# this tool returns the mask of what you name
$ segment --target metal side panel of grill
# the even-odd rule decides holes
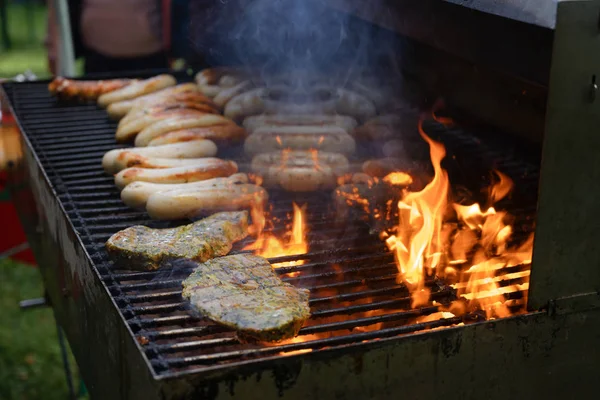
[[[261,399],[283,396],[289,398],[388,397],[401,392],[409,397],[455,396],[460,398],[505,397],[517,392],[525,396],[568,394],[569,388],[546,382],[548,372],[563,373],[567,367],[558,362],[569,353],[586,354],[585,343],[598,334],[583,328],[587,322],[600,320],[597,311],[585,315],[563,315],[552,318],[542,311],[496,321],[478,322],[457,318],[420,322],[415,318],[438,311],[434,305],[411,310],[408,288],[396,283],[397,272],[393,260],[380,241],[361,225],[339,228],[329,222],[327,204],[323,196],[311,197],[311,204],[320,204],[311,214],[310,225],[327,236],[312,235],[310,253],[301,257],[304,264],[277,269],[284,280],[310,289],[313,316],[300,333],[300,340],[272,346],[240,344],[232,333],[189,313],[181,297],[181,282],[187,271],[136,272],[116,270],[107,257],[103,244],[111,234],[130,225],[142,223],[157,227],[170,225],[149,220],[146,214],[123,206],[111,177],[105,175],[99,163],[104,152],[117,146],[113,137],[116,124],[93,104],[64,104],[50,98],[44,82],[4,85],[23,134],[24,158],[11,167],[11,189],[40,266],[48,294],[60,325],[64,327],[87,385],[95,398],[228,398],[236,396]],[[511,176],[518,176],[531,209],[523,208],[523,216],[534,212],[538,177],[535,166],[521,161],[518,155],[483,146],[480,141],[459,130],[448,131],[432,123],[427,129],[448,138],[447,147],[475,155],[469,165],[447,165],[462,171],[468,181],[471,166],[489,162]],[[454,294],[440,282],[428,281],[434,299],[443,302]],[[284,216],[291,201],[283,195],[271,196],[278,212]],[[594,351],[577,365],[591,369]],[[298,257],[283,257],[270,262],[298,261]]]

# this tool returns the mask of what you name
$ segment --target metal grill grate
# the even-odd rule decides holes
[[[302,260],[304,264],[277,268],[284,281],[310,289],[312,317],[302,329],[298,338],[279,345],[244,344],[238,341],[233,333],[193,314],[187,307],[181,296],[181,282],[189,271],[169,268],[156,272],[136,272],[117,270],[108,259],[103,243],[116,231],[135,224],[143,224],[153,227],[167,227],[169,223],[153,221],[143,212],[128,208],[121,201],[112,179],[103,172],[100,159],[107,150],[122,147],[114,142],[115,124],[94,104],[61,104],[49,96],[45,82],[5,85],[16,115],[90,258],[125,319],[141,344],[157,376],[165,376],[186,371],[197,371],[239,361],[280,356],[285,353],[313,351],[470,321],[457,318],[420,322],[419,318],[439,311],[436,304],[411,310],[411,299],[406,286],[397,283],[397,271],[391,254],[386,251],[384,244],[363,225],[341,226],[332,223],[329,206],[330,194],[319,194],[295,201],[309,203],[310,253],[302,256],[287,256],[269,260],[273,263]],[[468,177],[464,172],[496,167],[515,179],[524,196],[517,196],[520,208],[507,203],[513,213],[527,221],[535,212],[538,176],[536,163],[525,163],[513,154],[508,145],[491,149],[474,137],[458,129],[447,129],[432,121],[425,127],[428,133],[444,142],[451,153],[468,155],[469,165],[451,161],[446,165],[451,174]],[[426,285],[432,290],[432,300],[443,304],[455,299],[455,292],[438,280],[429,280]],[[290,211],[291,199],[280,193],[271,195],[275,213],[282,218]],[[514,299],[522,299],[523,293],[515,293]],[[235,251],[240,251],[246,241],[236,246]],[[515,266],[510,271],[519,271],[524,266]],[[524,232],[532,225],[524,223]]]

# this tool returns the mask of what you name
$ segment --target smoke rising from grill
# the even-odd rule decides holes
[[[198,10],[197,15],[204,14],[200,21],[193,20],[192,38],[196,51],[205,55],[209,64],[226,65],[242,65],[259,70],[267,85],[271,84],[279,72],[284,72],[293,85],[303,85],[318,76],[334,79],[337,85],[343,85],[353,76],[360,75],[367,66],[381,66],[381,59],[397,52],[390,34],[362,24],[355,24],[348,14],[335,11],[320,0],[241,0],[234,2],[223,2],[209,10]],[[369,8],[374,9],[378,6],[370,1]]]

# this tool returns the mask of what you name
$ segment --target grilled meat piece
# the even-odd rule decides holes
[[[153,229],[143,226],[133,226],[116,233],[106,242],[106,249],[115,263],[123,268],[141,270],[154,270],[159,268],[162,262],[182,258],[187,258],[203,262],[211,258],[225,255],[231,250],[233,243],[246,237],[248,233],[248,214],[245,210],[241,212],[221,212],[188,225],[175,228],[163,229]]]
[[[309,291],[284,282],[276,275],[268,261],[262,257],[248,254],[238,254],[212,259],[202,264],[198,264],[194,271],[183,283],[183,295],[197,311],[212,321],[236,330],[241,338],[251,338],[263,341],[278,341],[296,336],[304,323],[310,317],[309,298]]]

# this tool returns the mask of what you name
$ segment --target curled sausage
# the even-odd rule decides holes
[[[217,158],[210,157],[200,158],[171,158],[149,157],[129,152],[123,152],[117,159],[117,167],[120,170],[127,168],[135,167],[153,169],[160,169],[203,165],[224,161]]]
[[[218,115],[219,111],[215,104],[195,101],[195,99],[181,98],[183,99],[173,98],[168,98],[156,103],[143,104],[139,106],[136,106],[129,111],[125,117],[121,119],[118,125],[120,127],[142,117],[150,115],[153,116],[157,115],[159,116],[174,110],[184,109],[197,110],[206,113],[214,113]]]
[[[183,144],[178,143],[152,147],[132,148],[118,149],[112,150],[106,153],[103,158],[102,163],[104,170],[108,173],[115,173],[123,169],[128,167],[128,163],[134,158],[138,156],[148,157],[171,158],[176,159],[191,158],[212,157],[216,155],[217,151],[217,147],[214,142],[207,140],[195,140],[195,141]]]
[[[135,146],[140,147],[147,146],[150,141],[155,138],[164,133],[183,129],[201,127],[210,127],[220,125],[234,124],[234,122],[222,116],[214,114],[205,114],[193,117],[172,117],[152,124],[143,129],[135,138]]]
[[[182,103],[166,107],[161,110],[150,110],[146,113],[141,114],[138,118],[133,118],[125,120],[118,126],[115,136],[118,142],[125,142],[134,138],[141,130],[157,122],[174,117],[183,118],[200,116],[206,114],[216,113],[215,110],[204,105],[198,105],[194,104],[189,107]]]
[[[111,104],[107,107],[107,111],[110,117],[114,119],[119,119],[126,115],[130,111],[134,108],[141,106],[154,105],[168,100],[175,101],[194,101],[214,105],[210,99],[199,92],[199,88],[193,83],[185,83],[159,90],[155,92],[132,99],[115,102]]]
[[[317,149],[321,151],[332,152],[336,152],[349,155],[355,152],[355,140],[343,129],[336,126],[317,127],[313,126],[283,126],[281,127],[263,127],[258,129],[246,139],[244,146],[245,152],[250,155],[286,149],[299,150],[304,150]]]
[[[247,78],[249,71],[243,68],[225,67],[218,67],[205,69],[196,74],[195,80],[202,93],[211,98],[213,98],[219,94],[222,90],[236,85]]]
[[[135,181],[140,181],[158,183],[182,183],[199,181],[219,177],[226,177],[230,176],[238,171],[237,165],[234,161],[220,160],[220,162],[205,162],[190,166],[157,169],[141,168],[128,168],[121,171],[115,176],[115,184],[120,189]]]
[[[148,146],[153,146],[171,143],[183,142],[200,139],[208,139],[219,143],[219,145],[239,142],[246,138],[246,130],[234,124],[228,124],[224,125],[218,125],[207,127],[200,127],[178,130],[161,134],[153,139],[148,144]]]
[[[102,107],[106,107],[110,104],[120,101],[133,99],[149,93],[155,92],[164,88],[176,85],[176,81],[174,77],[166,74],[162,74],[152,78],[135,82],[120,89],[101,95],[98,99],[98,104]]]
[[[264,88],[257,88],[252,90],[242,93],[232,98],[226,105],[224,109],[224,116],[225,116],[234,120],[242,120],[246,117],[263,113],[265,108],[264,97],[268,90]]]
[[[257,208],[263,209],[269,195],[262,187],[252,184],[234,184],[211,188],[204,187],[190,188],[154,193],[147,199],[146,209],[151,218],[169,220],[195,217],[219,211],[228,211]]]
[[[337,183],[337,178],[348,172],[349,168],[349,163],[346,157],[341,154],[316,151],[299,151],[285,150],[277,152],[260,154],[254,157],[251,165],[252,171],[261,176],[266,187],[279,186],[286,190],[294,192],[306,192],[334,188]]]
[[[236,85],[231,87],[225,88],[213,98],[215,104],[221,108],[225,107],[226,104],[233,98],[238,95],[250,90],[253,86],[252,82],[248,80],[240,82]]]
[[[120,89],[127,86],[136,81],[137,80],[125,79],[99,80],[92,81],[88,80],[78,80],[68,79],[61,77],[57,77],[52,80],[48,86],[49,91],[58,97],[71,99],[72,98],[78,98],[86,100],[92,100],[97,99],[100,95]]]
[[[248,178],[246,174],[238,173],[224,178],[215,178],[199,181],[187,183],[175,183],[171,184],[165,183],[155,183],[139,181],[128,184],[121,192],[121,198],[125,204],[133,208],[144,208],[148,199],[152,194],[167,191],[183,189],[212,188],[216,188],[234,184],[248,183]]]
[[[256,129],[266,126],[288,126],[292,125],[299,126],[337,126],[350,133],[356,128],[357,122],[353,117],[338,115],[317,115],[289,114],[279,115],[262,115],[252,116],[245,118],[243,124],[249,134],[253,133]]]

